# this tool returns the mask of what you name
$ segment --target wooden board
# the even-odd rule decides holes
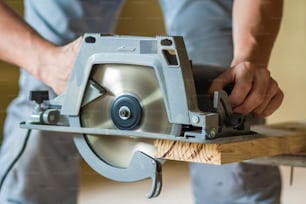
[[[182,142],[163,140],[156,140],[155,145],[157,149],[156,157],[162,159],[205,163],[218,165],[223,164],[243,161],[263,157],[267,157],[284,154],[288,155],[306,152],[306,123],[300,122],[292,122],[266,126],[263,125],[259,126],[255,126],[251,129],[260,134],[255,135],[228,137],[211,140],[204,144]]]

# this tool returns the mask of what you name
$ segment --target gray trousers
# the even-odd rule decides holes
[[[281,185],[279,169],[276,167],[243,163],[235,163],[221,166],[208,165],[204,164],[191,164],[190,166],[193,190],[196,204],[211,204],[209,203],[218,204],[280,204]]]
[[[30,135],[25,151],[9,173],[2,187],[0,194],[0,204],[73,204],[77,202],[77,197],[79,181],[79,156],[72,140],[71,136],[60,134],[56,134],[49,132],[42,132],[33,130]],[[35,103],[29,100],[29,90],[49,89],[38,82],[34,77],[22,72],[20,82],[22,84],[19,96],[12,102],[8,109],[8,114],[6,120],[4,132],[4,138],[0,154],[0,175],[2,176],[19,152],[24,144],[27,130],[19,128],[19,123],[28,119],[35,107]]]

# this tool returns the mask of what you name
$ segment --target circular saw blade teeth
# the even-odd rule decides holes
[[[161,90],[153,68],[144,66],[113,64],[107,65],[95,65],[91,78],[107,91],[107,93],[93,101],[82,108],[80,116],[82,127],[109,129],[124,129],[142,132],[147,132],[168,134],[177,135],[180,133],[180,125],[169,123],[165,107]],[[153,140],[137,138],[87,135],[88,144],[90,149],[94,151],[100,158],[114,166],[127,168],[135,151],[141,151],[149,155],[154,156],[155,150]],[[137,101],[141,110],[141,117],[135,123],[136,125],[117,126],[116,122],[121,121],[124,125],[124,115],[120,117],[120,108],[126,106],[125,111],[131,111],[132,106],[125,104],[114,107],[114,101],[126,96],[130,96]],[[134,108],[131,114],[136,114]]]

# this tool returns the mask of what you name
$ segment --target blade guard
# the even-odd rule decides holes
[[[87,163],[100,174],[109,179],[122,182],[132,182],[141,181],[147,179],[152,179],[152,186],[150,192],[145,195],[149,198],[157,197],[160,193],[162,186],[162,170],[161,163],[149,156],[142,152],[136,151],[133,156],[128,168],[119,168],[112,165],[103,160],[103,158],[98,158],[96,154],[92,151],[88,151],[88,148],[83,149],[84,145],[85,139],[82,134],[74,137],[74,141],[76,145],[80,151],[81,155],[85,158]]]
[[[152,186],[150,192],[145,195],[149,198],[157,197],[160,193],[162,186],[162,164],[157,160],[142,152],[138,151],[134,152],[133,156],[129,164],[129,168],[123,168],[117,167],[107,162],[98,156],[97,156],[95,152],[88,148],[88,142],[86,138],[83,134],[79,134],[74,136],[74,142],[81,155],[90,166],[97,172],[105,177],[115,181],[126,182],[133,182],[140,181],[151,178],[152,182]],[[69,117],[70,124],[76,125],[80,125],[80,120],[76,117]]]

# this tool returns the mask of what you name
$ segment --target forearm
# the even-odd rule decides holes
[[[272,78],[268,69],[268,64],[273,45],[280,27],[283,3],[282,0],[234,0],[233,13],[233,28],[234,56],[231,68],[226,71],[214,80],[209,91],[211,93],[216,90],[221,90],[228,84],[235,84],[229,97],[234,112],[241,113],[245,115],[252,113],[258,117],[266,117],[270,115],[281,105],[284,95],[282,91],[279,87],[276,81]]]
[[[64,46],[57,46],[48,41],[43,38],[32,28],[17,14],[1,0],[0,1],[0,59],[5,61],[22,67],[39,80],[52,88],[57,94],[61,94],[65,89],[79,49],[82,39],[81,37],[74,41]]]
[[[0,1],[0,59],[5,61],[22,67],[25,69],[37,78],[40,79],[40,75],[39,66],[41,60],[43,56],[46,57],[47,53],[52,51],[56,47],[49,42],[45,40],[33,29],[17,14],[10,8],[1,0]]]
[[[234,58],[232,64],[233,66],[241,62],[246,61],[253,63],[261,67],[267,67],[273,45],[280,27],[282,14],[283,0],[235,0],[233,8],[233,30],[234,52]]]

